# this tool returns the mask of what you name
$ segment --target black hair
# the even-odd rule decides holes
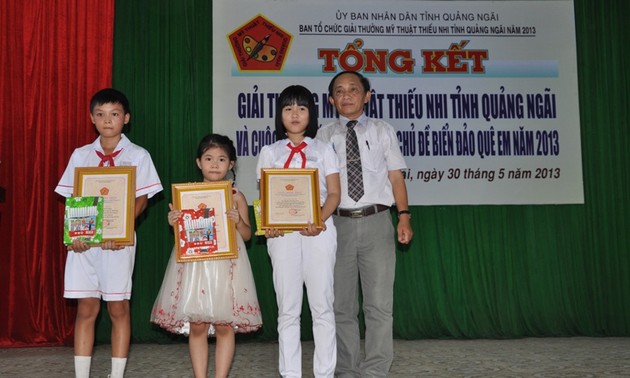
[[[106,88],[100,90],[93,95],[90,104],[90,113],[93,113],[95,107],[101,105],[110,103],[115,104],[122,104],[125,114],[131,113],[128,99],[123,93],[115,89],[111,88]]]
[[[215,147],[223,149],[228,155],[229,160],[236,163],[237,158],[237,154],[236,149],[232,140],[228,137],[224,135],[218,134],[208,134],[202,138],[198,146],[196,155],[197,159],[201,159],[202,155],[209,149]],[[236,181],[235,164],[231,170],[234,177],[234,182]]]
[[[365,92],[365,93],[369,92],[371,88],[369,80],[364,76],[360,73],[355,71],[350,71],[346,70],[339,73],[334,76],[330,82],[328,87],[329,95],[329,96],[333,97],[334,85],[336,79],[342,75],[347,74],[352,74],[359,78]]]
[[[284,89],[279,96],[276,102],[275,131],[277,140],[283,139],[287,138],[285,127],[282,120],[282,111],[284,107],[292,105],[304,106],[308,107],[309,113],[309,121],[306,129],[304,133],[305,137],[315,138],[318,128],[317,108],[312,94],[306,87],[299,85],[291,85]]]
[[[115,89],[111,88],[104,88],[95,93],[92,97],[90,103],[90,113],[92,114],[97,106],[105,104],[118,104],[122,105],[125,114],[130,114],[130,107],[129,102],[126,96],[121,92]],[[122,133],[127,133],[130,127],[128,123],[123,126]]]

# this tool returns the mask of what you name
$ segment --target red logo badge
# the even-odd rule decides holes
[[[241,71],[281,71],[287,55],[292,40],[292,36],[280,27],[267,19],[263,15],[258,15],[243,25],[233,31],[227,36],[232,49],[235,60]]]

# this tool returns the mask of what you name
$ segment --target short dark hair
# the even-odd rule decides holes
[[[92,97],[90,104],[90,113],[93,113],[95,107],[101,105],[110,103],[115,104],[122,104],[125,114],[131,113],[128,99],[123,93],[115,89],[111,88],[104,88],[95,93]]]
[[[306,106],[309,111],[309,122],[304,134],[306,137],[315,138],[318,128],[318,123],[317,108],[312,94],[306,87],[299,85],[291,85],[284,89],[279,96],[276,102],[275,131],[277,140],[286,139],[286,129],[282,121],[282,111],[284,107],[295,104],[301,106]]]
[[[330,82],[328,88],[329,96],[333,97],[334,85],[336,79],[342,75],[347,74],[352,74],[358,77],[364,89],[365,93],[369,92],[371,88],[369,80],[359,72],[346,70],[339,73],[334,76]]]
[[[203,137],[198,146],[196,157],[200,159],[205,152],[210,148],[217,147],[223,149],[227,154],[230,161],[236,162],[237,158],[237,153],[233,141],[228,137],[224,135],[218,134],[208,134]]]

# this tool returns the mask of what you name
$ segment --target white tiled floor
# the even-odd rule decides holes
[[[395,340],[395,359],[389,377],[606,377],[630,377],[630,338],[597,338],[575,337],[571,338],[532,338],[509,340]],[[0,377],[73,377],[73,350],[68,347],[43,347],[39,348],[18,348],[0,349]],[[192,377],[186,343],[164,345],[152,344],[133,344],[125,377]],[[277,343],[243,342],[238,344],[230,377],[278,377],[277,369],[278,347]],[[92,366],[92,377],[106,377],[110,367],[110,345],[96,346]],[[311,377],[313,342],[303,342],[303,363],[304,377]],[[213,342],[210,347],[211,377],[214,348]]]

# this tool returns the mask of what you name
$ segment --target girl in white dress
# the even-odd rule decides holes
[[[225,259],[177,263],[174,248],[169,260],[164,279],[152,310],[151,321],[171,332],[189,335],[189,350],[195,377],[206,377],[208,368],[208,336],[216,336],[215,377],[227,377],[231,366],[235,347],[235,332],[254,332],[262,326],[261,315],[251,268],[244,243],[251,238],[251,233],[247,202],[243,194],[233,189],[235,209],[227,210],[227,217],[236,223],[238,254],[237,259]],[[228,172],[233,169],[236,161],[236,151],[232,141],[224,135],[211,134],[204,137],[199,144],[196,162],[203,176],[203,182],[212,182],[225,180]],[[172,226],[180,218],[181,210],[176,210],[169,204],[168,222]]]

